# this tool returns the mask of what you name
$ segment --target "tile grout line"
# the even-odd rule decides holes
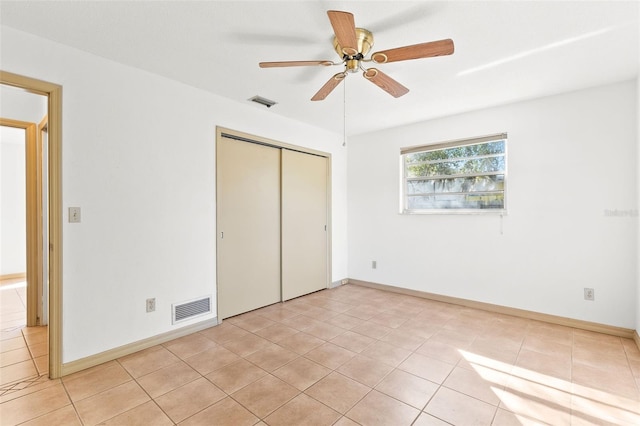
[[[137,378],[133,377],[133,376],[125,367],[120,361],[120,358],[115,360],[117,363],[145,393],[150,399],[160,410],[175,426],[177,424],[171,418],[163,409],[157,402],[139,382]],[[116,415],[111,418],[112,419],[129,411],[133,410],[142,405],[150,401],[147,401],[122,413]],[[143,375],[139,378],[147,376]],[[153,372],[147,373],[152,374]]]
[[[22,329],[21,332],[23,338],[28,351],[30,355],[30,359],[32,363],[37,375],[41,375],[38,368],[37,364],[36,364],[34,355],[30,345],[29,345],[23,330]]]
[[[308,397],[309,397],[328,408],[335,412],[336,412],[342,416],[336,421],[343,417],[346,417],[352,420],[346,415],[347,413],[342,414],[331,407],[327,405],[323,402],[318,400],[311,395],[307,394],[306,391],[307,390],[323,379],[323,378],[328,376],[329,374],[334,373],[339,374],[344,377],[351,380],[355,380],[345,376],[336,369],[338,368],[332,369],[330,368],[331,372],[311,385],[306,388],[305,390],[301,391],[296,388],[296,390],[298,390],[298,394],[289,400],[284,403],[261,419],[263,421],[269,416],[274,413],[292,400],[303,394]],[[395,366],[393,370],[392,370],[380,379],[373,387],[369,387],[368,385],[364,384],[363,385],[369,388],[369,389],[365,395],[364,395],[350,407],[348,411],[352,409],[354,407],[368,395],[373,391],[375,390],[375,386],[376,386],[384,380],[384,378],[388,376],[391,372],[395,370]],[[314,360],[310,359],[305,356],[308,352],[310,352],[319,347],[327,343],[331,343],[330,340],[325,340],[321,338],[320,339],[325,341],[324,342],[324,343],[317,346],[304,354],[298,354],[298,357],[293,360],[292,359],[289,363],[293,362],[296,359],[303,358],[312,362],[318,363]],[[247,331],[254,334],[255,336],[255,332],[260,330],[260,329],[253,331],[254,332],[244,329]],[[343,331],[340,335],[345,333],[349,330],[343,329]],[[402,401],[400,401],[395,398],[391,397],[392,398],[404,404],[407,404]],[[371,342],[367,347],[368,347],[372,346],[375,342]],[[277,342],[270,342],[277,345],[282,348]],[[243,327],[241,325],[233,324],[235,325],[241,328]],[[357,357],[357,355],[361,355],[363,354],[355,352]],[[379,342],[382,340],[377,339],[373,339]],[[348,362],[350,361],[345,361],[345,362],[340,365],[340,366]],[[267,373],[272,375],[273,376],[272,372],[267,372]],[[299,332],[304,332],[304,328],[303,330],[299,330]],[[324,324],[327,321],[320,321]],[[302,313],[298,314],[301,315],[305,315]],[[313,317],[314,320],[319,321],[321,320],[314,319]],[[252,361],[246,360],[250,363]],[[418,416],[421,415],[419,411]],[[324,365],[322,366],[326,367],[328,366]],[[260,368],[258,365],[255,366]],[[250,385],[249,384],[245,386],[245,387]],[[347,350],[349,349],[345,348],[343,348]],[[274,377],[278,379],[275,375]],[[237,401],[235,401],[239,403],[241,402]],[[319,338],[318,336],[314,336],[314,337],[318,337]],[[307,327],[305,328],[309,328],[311,327]],[[338,336],[334,336],[334,338],[336,337]],[[283,349],[287,349],[289,348],[285,348]],[[337,326],[340,328],[342,327]],[[257,335],[260,337],[262,336]],[[366,349],[365,347],[363,350]],[[256,314],[259,315],[261,314]],[[262,327],[265,328],[267,327]],[[340,345],[335,345],[338,346]],[[321,365],[323,364],[318,364]],[[280,368],[283,366],[279,367]]]
[[[261,418],[247,407],[246,407],[239,401],[238,401],[229,394],[227,395],[231,398],[246,409],[257,417],[260,421],[264,422],[266,418],[277,411],[282,407],[287,404],[294,399],[303,394],[315,400],[316,399],[306,394],[304,390],[302,391],[288,383],[283,381],[283,380],[276,376],[272,372],[265,370],[261,367],[254,363],[244,357],[240,357],[255,366],[261,369],[267,373],[267,375],[270,375],[276,379],[282,381],[292,387],[298,392],[295,396],[288,400],[266,415],[265,417]],[[300,354],[288,348],[283,347],[276,342],[269,341],[273,344],[286,350],[296,353],[297,357],[277,368],[275,371],[280,368],[293,362],[298,359],[303,358],[316,363],[322,365],[316,362],[317,361],[310,360],[304,356],[306,354]],[[263,379],[261,378],[254,381],[244,386],[240,389],[236,390],[234,393],[238,392],[243,389],[259,380]],[[255,332],[261,330],[263,328],[251,332],[245,329],[248,332],[259,337],[263,337],[256,334]],[[320,401],[317,401],[330,409],[337,412],[337,411],[330,407]],[[321,344],[310,350],[313,350],[323,344]],[[307,389],[311,387],[314,385],[310,385]],[[303,330],[299,330],[299,332],[303,332]],[[256,353],[261,350],[260,348]],[[328,373],[327,376],[330,374],[332,373]],[[268,327],[263,327],[264,329]],[[322,378],[318,380],[319,382]],[[250,356],[251,354],[246,355]],[[334,371],[336,370],[332,370],[332,372]],[[241,326],[238,327],[242,328]],[[265,318],[267,317],[262,317]],[[316,337],[318,336],[313,336]],[[323,340],[325,339],[320,339]]]
[[[42,376],[39,372],[33,356],[25,338],[24,334],[21,328],[20,334],[25,347],[29,353],[30,358],[28,360],[17,362],[3,367],[1,368],[6,368],[11,366],[25,362],[30,361],[35,371],[35,375],[24,377],[5,384],[0,385],[0,397],[11,391],[13,389],[10,389],[23,383],[30,382],[34,380],[38,380]],[[5,388],[8,386],[10,388]]]
[[[61,379],[58,379],[64,390],[69,400],[71,406],[72,406],[75,413],[78,419],[83,426],[85,423],[81,417],[79,412],[78,411],[75,403],[71,397],[71,396],[68,390],[65,382]]]
[[[620,342],[623,348],[623,349],[625,356],[627,366],[631,374],[634,379],[634,383],[636,384],[636,389],[639,394],[640,394],[640,385],[637,379],[636,381],[635,375],[631,366],[631,360],[628,353],[626,346],[623,344],[621,339],[620,338]]]

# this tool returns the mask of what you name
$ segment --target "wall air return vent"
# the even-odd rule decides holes
[[[177,304],[172,304],[172,324],[176,324],[193,318],[211,313],[211,296],[208,296]]]
[[[249,99],[251,101],[265,106],[269,108],[276,104],[277,102],[264,98],[260,96],[257,95]]]

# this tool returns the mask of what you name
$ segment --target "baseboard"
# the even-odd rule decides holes
[[[350,284],[393,292],[427,299],[452,304],[523,318],[590,331],[626,338],[633,339],[640,348],[640,337],[635,330],[575,319],[547,314],[471,300],[408,289],[388,285],[353,279],[348,279]]]
[[[349,280],[347,279],[342,279],[331,283],[329,288],[334,288],[338,287],[342,285],[348,284]]]
[[[10,274],[0,275],[0,281],[9,280],[22,279],[26,279],[26,273],[24,272],[20,273],[14,273]]]
[[[67,375],[131,354],[166,342],[181,337],[218,325],[218,319],[215,317],[211,319],[154,336],[96,354],[77,360],[62,364],[61,371],[61,376]]]

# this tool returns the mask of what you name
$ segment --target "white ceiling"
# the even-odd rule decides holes
[[[346,132],[351,135],[491,106],[634,78],[639,70],[640,3],[635,1],[268,1],[173,1],[0,1],[0,24],[50,39],[119,62],[165,76],[257,108],[266,108],[246,101],[252,96],[259,95],[279,102],[268,111],[339,133],[343,133],[344,91],[340,86],[323,102],[310,102],[310,98],[340,67],[259,69],[258,61],[339,59],[332,47],[332,29],[326,14],[331,9],[353,12],[357,26],[373,31],[375,39],[374,51],[446,38],[454,39],[455,53],[449,56],[401,62],[376,66],[412,90],[406,96],[396,99],[355,73],[346,79]]]

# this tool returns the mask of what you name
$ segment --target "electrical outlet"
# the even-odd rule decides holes
[[[371,265],[372,269],[376,269],[377,267],[377,261],[373,260]]]
[[[585,300],[594,301],[594,289],[592,288],[584,288],[584,298]]]
[[[156,308],[156,299],[154,298],[148,298],[150,299],[146,299],[146,311],[147,313],[152,312],[154,312]]]

